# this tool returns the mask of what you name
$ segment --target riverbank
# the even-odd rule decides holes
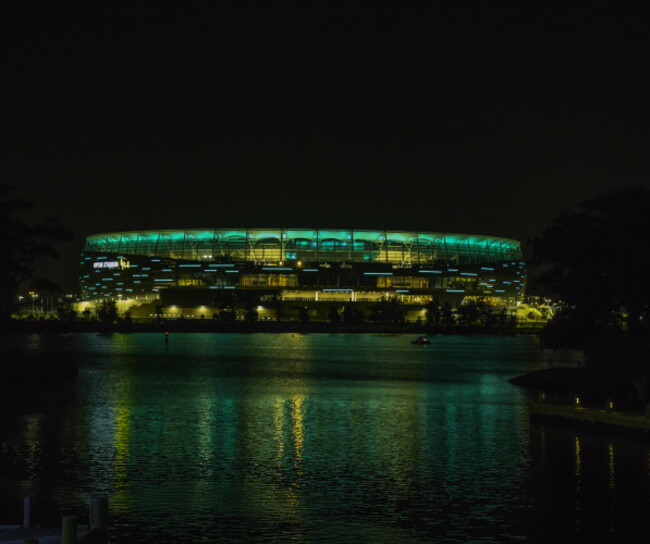
[[[561,424],[576,425],[594,429],[618,432],[646,438],[650,438],[650,413],[642,414],[635,414],[619,412],[609,409],[600,409],[589,407],[540,403],[533,403],[530,407],[531,420],[547,420]]]
[[[160,322],[128,322],[124,321],[109,323],[94,321],[21,320],[11,320],[0,325],[0,331],[15,333],[56,333],[97,332],[101,333],[122,332],[128,333],[147,332],[178,332],[253,333],[363,333],[428,335],[445,334],[488,334],[492,335],[539,334],[539,328],[513,327],[463,327],[459,326],[447,327],[437,327],[419,323],[385,323],[381,322],[345,323],[287,321],[250,321],[186,320],[168,320]]]

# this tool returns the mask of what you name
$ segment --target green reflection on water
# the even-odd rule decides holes
[[[110,370],[106,405],[96,404],[94,428],[99,429],[106,423],[104,409],[112,406],[113,484],[112,510],[123,515],[147,502],[149,508],[166,511],[172,499],[178,514],[208,507],[210,500],[218,501],[220,509],[278,518],[300,524],[307,504],[314,501],[314,474],[333,480],[348,480],[350,471],[360,468],[380,475],[391,493],[406,494],[413,488],[421,458],[422,436],[430,430],[431,422],[425,411],[426,388],[416,380],[368,383],[356,380],[341,387],[339,380],[321,380],[310,375],[314,357],[307,336],[293,335],[286,350],[297,354],[279,371],[259,377],[254,363],[244,378],[233,377],[229,371],[194,362],[194,375],[173,365],[173,358],[165,360],[165,352],[149,360],[141,369],[133,362],[134,341],[126,336],[115,345]],[[450,438],[459,433],[456,406],[444,416],[450,459],[455,462],[457,441]],[[151,483],[170,496],[152,498]],[[486,422],[483,434],[492,432]],[[351,486],[351,481],[340,481],[343,486]],[[96,433],[95,440],[101,440],[101,433]],[[490,412],[480,415],[485,421]]]
[[[525,338],[438,337],[426,350],[410,345],[410,338],[333,335],[178,335],[165,344],[162,335],[89,335],[74,348],[86,354],[74,387],[76,392],[60,410],[47,407],[25,417],[16,437],[3,435],[0,447],[0,479],[12,498],[32,494],[79,512],[85,511],[90,493],[109,493],[114,532],[123,541],[155,542],[157,533],[178,537],[177,530],[213,542],[226,530],[233,541],[253,540],[260,535],[280,541],[326,541],[326,537],[363,541],[463,542],[488,540],[496,535],[520,538],[531,515],[530,530],[551,542],[559,534],[580,541],[604,531],[624,536],[642,518],[629,513],[649,503],[633,495],[648,490],[649,448],[571,431],[530,427],[524,393],[507,383],[507,378],[544,365],[536,345]],[[596,499],[608,498],[601,507]]]
[[[133,402],[131,380],[127,372],[123,377],[124,381],[121,388],[117,389],[113,404],[114,408],[114,435],[113,444],[115,449],[114,466],[114,490],[110,503],[112,510],[124,513],[132,506],[132,497],[131,488],[128,484],[129,480],[129,452],[131,436],[131,411]]]

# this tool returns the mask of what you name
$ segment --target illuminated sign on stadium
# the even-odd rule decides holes
[[[118,267],[122,269],[129,268],[130,264],[128,260],[124,259],[120,259],[119,261],[98,261],[93,263],[93,268],[99,269],[100,268],[106,268],[113,269]]]

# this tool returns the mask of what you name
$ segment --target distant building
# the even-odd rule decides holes
[[[231,229],[118,232],[88,236],[82,256],[80,280],[82,300],[89,306],[103,300],[115,300],[121,312],[129,308],[136,317],[181,316],[192,318],[212,318],[226,308],[239,314],[254,305],[260,318],[274,319],[279,312],[289,318],[306,309],[324,320],[333,309],[351,305],[362,308],[384,300],[396,300],[405,306],[411,319],[424,315],[424,306],[433,299],[456,306],[467,300],[481,298],[494,305],[511,305],[523,299],[527,278],[519,241],[487,236],[401,231],[285,229]]]

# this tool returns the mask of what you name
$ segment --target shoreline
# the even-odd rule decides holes
[[[528,389],[552,392],[577,391],[585,387],[587,383],[587,371],[585,367],[581,365],[579,366],[573,366],[555,367],[532,371],[522,375],[517,376],[508,380],[511,384]]]
[[[241,321],[229,322],[206,320],[180,320],[160,322],[104,323],[93,321],[39,321],[13,320],[0,325],[0,333],[112,333],[170,332],[229,333],[340,333],[410,334],[421,336],[458,334],[469,335],[538,335],[541,329],[526,327],[508,327],[504,328],[492,327],[437,327],[424,324],[412,323],[341,323],[286,321],[259,321],[249,322]]]
[[[530,404],[530,420],[551,421],[558,424],[582,427],[600,431],[612,431],[640,437],[650,438],[650,414],[644,415],[619,412],[613,410],[565,405],[538,403]]]

